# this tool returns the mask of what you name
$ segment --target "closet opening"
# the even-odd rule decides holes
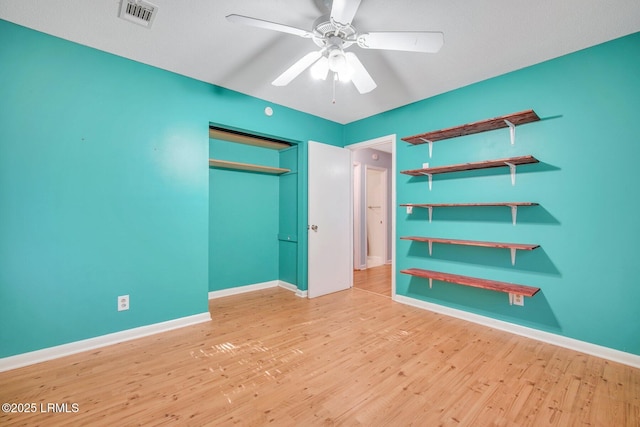
[[[209,133],[209,298],[277,286],[297,291],[299,284],[304,282],[300,278],[302,253],[298,238],[300,234],[301,194],[298,171],[299,157],[298,142],[272,136],[210,123]]]

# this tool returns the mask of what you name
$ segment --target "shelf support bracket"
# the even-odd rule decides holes
[[[511,122],[508,120],[504,119],[505,124],[506,123],[510,130],[510,135],[511,145],[514,145],[515,143],[515,125]]]
[[[514,294],[510,293],[508,294],[509,296],[509,304],[512,305],[513,305],[514,299]]]
[[[429,158],[432,158],[433,145],[433,141],[424,138],[420,138],[423,142],[428,143],[429,151]]]
[[[433,279],[431,278],[429,278],[429,288],[432,289],[432,283]]]
[[[510,207],[511,209],[512,223],[514,227],[516,225],[517,215],[517,207],[516,205],[512,205]]]
[[[431,224],[432,220],[432,216],[433,208],[432,206],[428,206],[428,211],[429,221]]]
[[[510,171],[512,186],[515,186],[516,178],[516,165],[514,164],[509,162],[505,162],[505,164],[509,167]]]
[[[406,213],[408,214],[412,214],[413,210],[413,206],[406,206]]]
[[[433,244],[432,240],[428,240],[429,255],[431,256],[432,254],[432,242]]]
[[[432,189],[432,174],[430,173],[425,173],[423,172],[420,174],[428,176],[429,190],[430,192]]]
[[[511,256],[511,261],[512,265],[515,265],[516,257],[516,248],[510,248]]]

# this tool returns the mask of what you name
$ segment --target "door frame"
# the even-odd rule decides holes
[[[392,150],[391,181],[391,187],[390,202],[392,207],[391,212],[391,221],[390,225],[391,229],[391,298],[395,300],[396,294],[396,203],[396,173],[397,167],[396,144],[397,134],[388,135],[352,144],[347,145],[343,147],[351,151],[352,164],[353,162],[353,151],[365,148],[375,148],[375,146],[385,143],[391,143]],[[353,168],[350,185],[353,199],[354,180]],[[354,241],[353,228],[352,226],[350,240],[352,247]],[[351,217],[353,222],[353,211]]]
[[[364,222],[365,220],[364,232],[365,242],[368,241],[368,228],[369,212],[368,187],[369,183],[368,178],[368,171],[371,170],[377,171],[382,173],[382,178],[385,184],[383,190],[384,195],[383,200],[384,198],[383,206],[381,207],[382,215],[385,227],[385,230],[383,238],[383,265],[386,264],[390,257],[390,255],[387,251],[389,238],[387,230],[391,227],[387,213],[388,207],[388,201],[389,197],[387,185],[388,175],[389,172],[387,168],[365,165],[365,171],[364,175],[365,179],[364,186],[365,189],[364,194],[365,205]],[[368,254],[365,263],[367,269],[368,267]]]
[[[352,198],[353,202],[353,211],[352,215],[353,219],[352,223],[353,233],[353,266],[354,270],[363,270],[362,266],[360,262],[361,254],[361,245],[354,242],[360,242],[361,234],[360,228],[361,204],[362,193],[361,188],[361,174],[362,166],[360,162],[352,161],[353,168],[352,175],[352,184],[353,194]]]

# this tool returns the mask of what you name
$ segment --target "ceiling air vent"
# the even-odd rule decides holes
[[[123,19],[145,27],[150,28],[157,13],[158,7],[155,5],[146,1],[140,0],[122,0],[119,17]]]

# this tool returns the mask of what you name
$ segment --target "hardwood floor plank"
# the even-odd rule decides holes
[[[309,300],[282,289],[269,289],[209,301],[212,321],[7,372],[0,373],[0,402],[74,403],[78,404],[78,413],[0,413],[0,425],[160,425],[177,423],[184,425],[300,426],[333,425],[366,426],[389,425],[535,426],[594,425],[636,426],[640,424],[640,370],[630,367],[401,304],[357,288]]]

